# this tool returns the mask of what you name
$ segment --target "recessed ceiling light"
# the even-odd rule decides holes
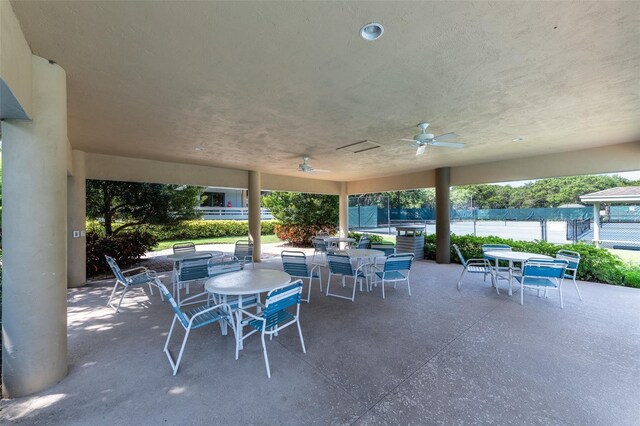
[[[382,25],[378,23],[370,23],[365,25],[361,28],[360,33],[361,38],[366,40],[371,41],[378,39],[384,33],[384,29]]]
[[[524,140],[522,137],[516,137],[511,140],[514,142],[520,142]]]

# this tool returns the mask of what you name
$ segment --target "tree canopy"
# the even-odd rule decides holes
[[[126,229],[146,225],[164,225],[176,223],[181,220],[194,219],[200,217],[200,213],[197,208],[203,188],[196,186],[184,186],[142,183],[91,180],[87,180],[87,217],[98,220],[104,227],[106,235],[114,235]]]
[[[272,192],[262,197],[262,202],[265,207],[269,208],[273,216],[281,223],[287,225],[309,225],[326,226],[324,225],[336,226],[339,219],[339,201],[337,196],[333,195],[328,195],[288,192]]]

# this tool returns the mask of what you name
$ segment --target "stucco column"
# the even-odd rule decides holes
[[[252,242],[253,240],[254,247],[253,258],[255,262],[260,262],[261,258],[261,196],[261,176],[259,172],[255,171],[249,171],[248,195],[249,197],[248,213],[249,229],[249,237]]]
[[[47,388],[62,379],[67,373],[67,151],[66,73],[62,68],[42,58],[32,56],[32,121],[6,121],[2,123],[3,149],[3,257],[2,366],[3,394],[11,398],[27,395]]]
[[[86,183],[85,160],[84,152],[76,150],[72,150],[72,166],[73,174],[67,177],[67,187],[68,191],[67,206],[68,211],[67,224],[67,238],[68,243],[67,250],[67,258],[68,288],[83,286],[86,282]]]
[[[347,183],[342,181],[341,185],[339,199],[339,217],[340,237],[347,238],[349,230],[348,217],[348,204]]]
[[[436,263],[450,263],[450,167],[445,167],[436,169],[436,183],[435,187],[436,191]]]
[[[593,238],[595,246],[599,248],[600,246],[600,213],[601,203],[599,202],[595,202],[593,206],[594,225]]]

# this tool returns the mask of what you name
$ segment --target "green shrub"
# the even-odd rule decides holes
[[[191,220],[180,222],[174,225],[150,226],[145,226],[143,230],[154,235],[159,241],[170,240],[183,240],[232,236],[248,236],[248,221],[224,220]],[[86,221],[87,232],[93,232],[99,235],[104,235],[104,229],[97,221]],[[261,235],[273,235],[274,231],[275,221],[261,221]]]
[[[286,224],[277,223],[275,226],[275,233],[278,238],[287,242],[296,247],[312,247],[312,238],[319,233],[325,233],[332,234],[338,229],[334,226],[322,225],[308,225]]]
[[[86,237],[87,241],[86,255],[87,275],[92,276],[108,272],[110,270],[104,256],[107,255],[113,257],[122,269],[128,268],[138,262],[143,255],[157,244],[157,238],[153,235],[147,232],[137,231],[125,232],[108,237],[100,235],[94,232],[88,232]]]
[[[634,286],[640,276],[640,268],[629,266],[625,266],[622,260],[605,249],[597,248],[591,245],[584,243],[557,245],[542,241],[519,241],[492,236],[484,237],[470,236],[472,235],[459,236],[451,234],[451,255],[454,262],[461,263],[453,248],[453,244],[457,244],[465,258],[482,258],[482,245],[490,243],[508,244],[516,251],[523,251],[542,254],[554,257],[559,250],[570,250],[580,253],[581,257],[577,278],[581,280],[619,285],[625,285]],[[436,236],[432,234],[425,237],[425,258],[435,259]]]

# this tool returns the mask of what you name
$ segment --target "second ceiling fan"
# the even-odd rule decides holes
[[[465,143],[453,142],[447,142],[444,140],[454,139],[460,136],[453,132],[452,132],[436,136],[426,131],[430,123],[422,122],[417,125],[421,130],[419,134],[415,135],[413,139],[400,139],[403,141],[413,142],[415,147],[417,147],[416,155],[423,155],[427,146],[431,146],[453,148],[459,149],[464,147]]]

